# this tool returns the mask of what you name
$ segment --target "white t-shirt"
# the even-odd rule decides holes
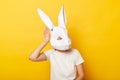
[[[79,51],[76,49],[71,49],[70,51],[64,52],[60,52],[56,50],[53,49],[49,50],[48,50],[43,53],[47,56],[47,60],[51,61],[50,62],[50,66],[51,68],[50,73],[51,71],[50,77],[51,79],[49,80],[74,80],[76,77],[76,65],[80,64],[84,62],[84,60],[81,55]]]

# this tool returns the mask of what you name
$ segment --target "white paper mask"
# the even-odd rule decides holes
[[[50,37],[50,42],[53,47],[54,48],[60,50],[66,50],[70,49],[71,45],[71,41],[68,35],[68,33],[66,27],[66,17],[64,7],[63,5],[62,7],[59,14],[58,19],[58,23],[59,25],[58,26],[54,26],[51,20],[42,10],[38,8],[37,10],[40,17],[45,24],[50,30],[51,38]]]

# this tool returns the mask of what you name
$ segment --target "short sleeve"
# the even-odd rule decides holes
[[[45,53],[44,54],[47,56],[47,60],[51,59],[50,58],[50,56],[52,52],[52,50],[47,50],[43,52]]]
[[[80,64],[84,62],[84,60],[82,56],[79,51],[75,49],[75,65],[76,65]]]

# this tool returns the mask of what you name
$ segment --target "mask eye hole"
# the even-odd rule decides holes
[[[57,37],[57,40],[62,40],[62,37],[58,36],[60,37]]]
[[[53,31],[53,29],[50,30]]]

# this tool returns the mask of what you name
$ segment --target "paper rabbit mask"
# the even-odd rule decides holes
[[[58,26],[54,26],[51,20],[42,10],[38,8],[37,10],[40,17],[45,24],[50,30],[50,36],[51,34],[50,41],[50,42],[53,48],[60,50],[66,50],[70,49],[71,45],[71,41],[68,35],[68,33],[66,27],[66,17],[64,7],[63,5],[62,7],[59,14],[58,19],[58,23],[59,25]]]

